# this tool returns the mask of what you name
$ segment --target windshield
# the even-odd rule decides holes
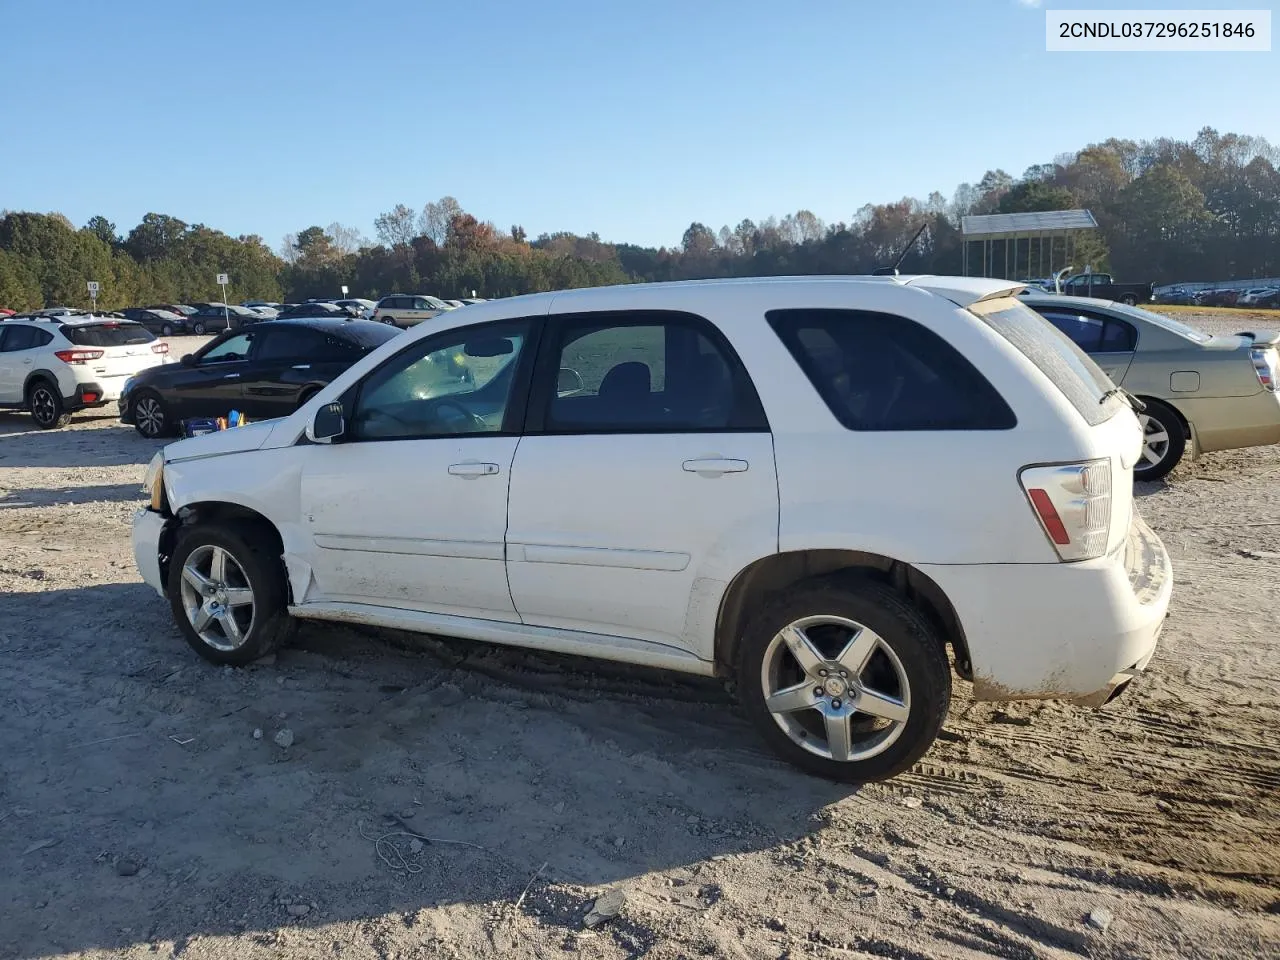
[[[1124,402],[1117,394],[1105,395],[1116,386],[1096,363],[1064,334],[1024,303],[1012,298],[975,303],[969,310],[1007,340],[1045,375],[1090,425],[1097,425],[1109,419]]]
[[[155,336],[143,326],[130,322],[115,324],[96,324],[80,326],[67,325],[62,328],[63,335],[74,345],[87,347],[116,347],[145,344],[156,340]]]
[[[1140,308],[1119,303],[1108,305],[1113,311],[1140,319],[1191,340],[1202,343],[1211,339],[1210,335],[1170,317]]]

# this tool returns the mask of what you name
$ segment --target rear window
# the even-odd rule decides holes
[[[991,383],[958,351],[934,332],[906,318],[882,313],[833,309],[771,310],[766,318],[841,424],[854,431],[1008,430],[1017,424],[1014,413]]]
[[[1211,339],[1209,334],[1176,320],[1171,317],[1125,304],[1119,303],[1109,306],[1115,311],[1137,318],[1194,341],[1202,343]]]
[[[401,332],[399,328],[385,324],[365,321],[354,321],[343,328],[343,338],[353,341],[363,348],[372,349],[398,336]]]
[[[63,326],[62,333],[74,345],[87,347],[117,347],[149,343],[156,340],[155,336],[142,325],[130,322],[115,324],[98,324],[79,326]]]
[[[1010,298],[997,301],[975,304],[970,310],[1009,342],[1043,373],[1066,398],[1090,426],[1108,421],[1123,401],[1116,394],[1107,402],[1103,402],[1103,395],[1115,385],[1095,362],[1067,336],[1026,305]]]

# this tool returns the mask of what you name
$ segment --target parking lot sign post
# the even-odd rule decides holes
[[[87,290],[91,299],[91,314],[96,314],[96,302],[100,288],[99,282],[95,281],[87,281]]]
[[[348,296],[349,289],[347,285],[341,285],[341,293],[344,298]]]
[[[224,304],[224,317],[226,329],[230,330],[229,315],[229,310],[226,291],[226,288],[229,282],[229,276],[225,273],[219,273],[216,278],[218,284],[222,289],[222,301]]]

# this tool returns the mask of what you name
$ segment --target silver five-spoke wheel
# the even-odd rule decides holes
[[[192,628],[206,644],[217,651],[230,652],[242,646],[253,627],[255,612],[254,592],[242,566],[229,551],[217,545],[202,545],[191,551],[183,564],[181,578],[181,594],[182,606]]]
[[[761,664],[761,682],[767,710],[788,738],[799,747],[822,758],[840,762],[859,761],[873,757],[890,748],[901,735],[911,712],[911,693],[907,673],[897,654],[878,634],[864,625],[843,617],[822,615],[795,620],[776,634],[768,646]]]
[[[1143,449],[1139,464],[1143,466],[1155,467],[1168,455],[1170,443],[1170,436],[1166,427],[1159,421],[1144,413],[1138,416],[1143,433]]]

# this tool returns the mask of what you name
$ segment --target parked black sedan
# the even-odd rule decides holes
[[[195,311],[187,320],[193,332],[197,334],[212,334],[226,331],[228,327],[233,330],[256,323],[265,319],[262,315],[244,307],[219,303],[205,303],[197,306]]]
[[[293,305],[281,310],[276,319],[289,319],[301,317],[331,317],[337,319],[358,319],[361,315],[359,311],[330,302],[320,301],[310,301],[302,304]]]
[[[159,308],[126,308],[117,312],[127,319],[141,324],[152,333],[162,336],[172,336],[191,332],[191,327],[185,315]]]
[[[226,331],[195,352],[184,356],[180,364],[167,364],[146,370],[126,382],[119,403],[121,420],[149,439],[176,434],[182,419],[225,416],[234,408],[254,420],[288,415],[364,355],[398,335],[399,329],[370,321],[310,318],[264,322],[246,329]]]

